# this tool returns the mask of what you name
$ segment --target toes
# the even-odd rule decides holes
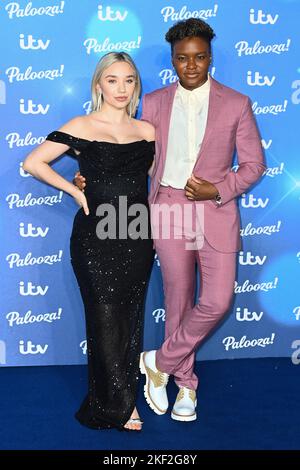
[[[124,426],[124,428],[131,430],[141,431],[140,430],[142,429],[141,425],[140,425],[136,423],[126,423]]]

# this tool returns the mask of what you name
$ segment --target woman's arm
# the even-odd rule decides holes
[[[49,164],[56,159],[70,148],[68,145],[49,141],[46,141],[36,148],[28,155],[23,164],[23,169],[38,179],[44,181],[60,190],[62,190],[74,197],[78,204],[82,206],[87,216],[89,212],[85,196],[79,189],[52,169]],[[67,125],[60,129],[65,132],[71,128]]]

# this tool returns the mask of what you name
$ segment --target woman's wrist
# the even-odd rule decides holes
[[[82,192],[78,187],[72,184],[71,183],[71,187],[69,193],[71,196],[76,197],[76,195],[77,195]]]

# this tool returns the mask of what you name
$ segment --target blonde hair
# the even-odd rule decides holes
[[[133,60],[130,55],[124,52],[112,52],[103,56],[99,61],[97,65],[93,76],[91,85],[92,101],[92,110],[96,112],[99,108],[99,101],[100,97],[96,87],[100,80],[105,70],[113,64],[117,62],[126,62],[133,68],[135,76],[135,87],[133,95],[130,102],[127,107],[127,111],[130,116],[134,116],[136,112],[139,102],[139,98],[141,91],[141,82],[139,73],[137,68]],[[103,102],[103,97],[101,97],[101,102]]]

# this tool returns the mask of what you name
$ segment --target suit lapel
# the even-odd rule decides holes
[[[165,93],[162,100],[161,117],[160,126],[161,132],[161,136],[162,152],[161,152],[163,159],[163,163],[165,162],[168,142],[169,129],[172,109],[174,99],[177,87],[177,82],[170,86],[165,89]]]
[[[211,135],[213,131],[216,120],[221,107],[222,89],[222,85],[217,82],[217,81],[210,77],[210,87],[209,102],[207,122],[205,132],[199,153],[197,159],[196,163],[203,152]]]
[[[165,164],[166,158],[169,131],[172,108],[177,87],[177,82],[165,88],[165,93],[162,98],[161,117],[160,126],[161,134],[160,138],[161,142],[161,153],[162,173]],[[195,165],[195,168],[206,146],[213,131],[215,122],[221,107],[222,90],[223,86],[211,77],[210,78],[210,87],[209,104],[206,128],[201,147],[199,151]]]

